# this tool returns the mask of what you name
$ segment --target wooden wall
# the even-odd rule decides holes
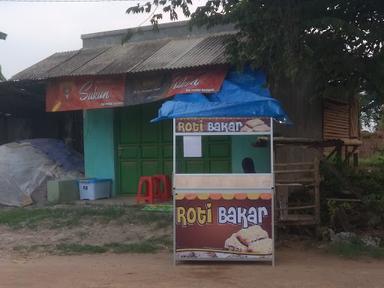
[[[333,139],[355,139],[360,137],[359,106],[357,99],[352,99],[344,101],[326,100],[316,94],[313,78],[310,73],[304,73],[299,77],[300,81],[293,83],[287,80],[276,81],[271,88],[272,94],[275,98],[279,99],[294,125],[287,125],[275,124],[275,137],[307,138],[316,140]],[[275,147],[275,163],[302,162],[312,161],[316,157],[321,158],[319,150],[301,147],[284,145]]]
[[[332,99],[325,99],[324,102],[323,133],[323,139],[354,139],[359,138],[360,134],[359,115],[359,107],[357,99],[351,99],[348,101],[336,101]]]
[[[275,136],[301,138],[308,138],[322,140],[322,124],[323,116],[322,111],[323,103],[321,97],[316,96],[316,93],[310,73],[304,73],[299,79],[301,80],[296,83],[292,83],[288,80],[281,80],[274,83],[272,90],[273,96],[280,100],[285,110],[293,123],[293,125],[285,125],[275,124]],[[302,162],[311,161],[318,156],[318,152],[313,149],[306,149],[302,147],[286,146],[275,147],[275,163],[298,162]]]

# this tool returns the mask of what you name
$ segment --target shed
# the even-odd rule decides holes
[[[161,102],[172,95],[168,92],[175,75],[184,77],[196,73],[211,73],[224,70],[231,64],[225,49],[225,43],[237,32],[232,25],[216,26],[208,30],[204,27],[191,29],[186,21],[160,25],[159,31],[153,30],[151,26],[82,35],[83,48],[75,51],[58,52],[13,76],[9,83],[43,83],[49,92],[51,87],[57,87],[65,82],[75,82],[80,79],[98,79],[107,80],[119,85],[124,82],[125,94],[124,99],[116,100],[114,104],[97,107],[76,105],[64,107],[60,101],[46,104],[48,111],[84,110],[84,151],[86,176],[91,177],[112,178],[114,182],[114,195],[135,194],[139,175],[160,173],[171,174],[171,125],[168,121],[160,124],[150,124],[148,120],[153,119]],[[357,101],[352,96],[344,101],[323,99],[315,94],[312,75],[304,72],[293,92],[283,80],[273,84],[274,97],[280,100],[294,125],[288,127],[278,126],[275,132],[276,144],[280,146],[276,155],[276,163],[313,161],[319,153],[300,147],[315,147],[328,154],[330,147],[340,154],[343,148],[347,159],[352,154],[357,155],[357,148],[359,144],[359,110]],[[232,143],[224,138],[219,142],[205,142],[208,155],[206,159],[192,165],[199,165],[205,169],[230,169],[229,157]],[[101,98],[100,93],[92,97]]]

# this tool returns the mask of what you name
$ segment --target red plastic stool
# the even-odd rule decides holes
[[[154,203],[156,193],[154,185],[153,177],[149,176],[141,176],[139,180],[138,189],[136,196],[136,202],[139,203]],[[143,188],[146,187],[146,192],[144,196],[143,192]]]
[[[168,201],[172,199],[172,186],[170,178],[168,175],[161,174],[157,175],[152,176],[155,180],[160,182],[155,186],[157,186],[156,189],[159,194],[159,199],[162,201]]]

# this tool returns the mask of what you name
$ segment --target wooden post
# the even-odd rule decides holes
[[[314,165],[314,170],[315,184],[314,189],[315,195],[315,216],[316,224],[319,225],[320,223],[320,180],[319,162],[318,158],[315,158]]]
[[[356,168],[358,167],[358,160],[359,156],[358,158],[358,152],[355,152],[353,155],[353,167]]]

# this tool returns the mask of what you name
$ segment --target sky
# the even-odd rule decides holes
[[[59,2],[6,2],[0,1],[0,31],[8,34],[6,41],[0,40],[0,63],[3,75],[8,78],[56,52],[74,50],[80,49],[82,45],[81,38],[81,34],[92,33],[134,27],[141,25],[149,25],[148,14],[141,14],[137,15],[127,14],[125,12],[129,7],[135,5],[137,1],[129,1],[103,2],[69,2],[65,3]],[[164,22],[167,22],[166,17]],[[201,3],[202,0],[197,1]]]

